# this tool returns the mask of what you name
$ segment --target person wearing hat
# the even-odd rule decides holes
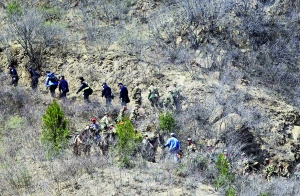
[[[141,95],[141,89],[139,87],[139,83],[137,82],[134,83],[135,86],[132,93],[132,97],[135,101],[136,104],[141,105],[142,98]]]
[[[94,116],[91,120],[91,124],[90,124],[89,128],[92,128],[94,132],[94,142],[97,144],[99,144],[101,137],[99,133],[100,131],[100,126],[96,123],[96,119]]]
[[[270,180],[270,179],[273,173],[275,173],[275,168],[273,164],[272,164],[268,158],[265,159],[266,164],[264,172],[265,173],[265,177],[269,182]]]
[[[170,90],[172,90],[172,94],[174,102],[174,104],[177,110],[179,108],[180,100],[180,92],[178,88],[177,87],[176,83],[174,83],[173,86],[174,87]]]
[[[121,101],[121,106],[126,106],[127,104],[128,102],[129,104],[130,100],[128,96],[128,91],[126,86],[125,86],[120,82],[119,81],[118,85],[120,88],[120,95],[119,97]]]
[[[289,164],[287,163],[281,162],[280,160],[278,168],[278,175],[282,177],[289,177],[290,173],[289,174],[288,168]]]
[[[169,84],[166,84],[165,89],[166,87],[166,92],[169,92],[171,89]]]
[[[142,144],[147,145],[149,143],[149,139],[148,134],[144,134],[143,137]]]
[[[111,122],[111,124],[109,124],[109,132],[112,133],[116,133],[116,131],[114,126]]]
[[[9,73],[12,79],[10,85],[12,85],[16,87],[18,84],[19,77],[17,72],[15,68],[10,64],[8,65]]]
[[[142,116],[140,115],[138,109],[139,111],[140,105],[136,105],[134,109],[132,111],[130,115],[130,119],[132,123],[133,121],[138,120],[136,119]]]
[[[107,112],[105,112],[105,115],[101,118],[100,123],[101,130],[105,130],[106,129],[109,127],[109,113]]]
[[[180,143],[173,132],[172,134],[171,132],[170,137],[167,141],[166,144],[163,145],[163,147],[167,147],[168,146],[169,150],[168,148],[168,153],[166,157],[166,161],[170,159],[170,157],[174,156],[173,157],[175,163],[179,162],[178,161],[177,153],[178,154],[180,150]]]
[[[85,81],[84,83],[84,79],[83,77],[79,77],[79,82],[80,80],[81,85],[77,92],[75,93],[77,94],[81,91],[83,91],[84,100],[86,103],[90,103],[89,96],[90,95],[94,92],[93,91]]]
[[[97,132],[99,132],[100,128],[100,126],[96,123],[96,119],[94,116],[91,120],[91,122],[90,127],[91,127]]]
[[[51,71],[46,71],[46,80],[45,84],[47,88],[49,88],[52,98],[53,97],[55,96],[55,91],[58,85],[58,80],[55,74],[50,72]]]
[[[38,83],[38,79],[40,76],[40,74],[39,74],[34,70],[31,68],[29,68],[28,71],[30,75],[31,79],[31,87],[33,91],[36,91]]]
[[[158,108],[159,106],[159,92],[157,88],[157,87],[154,86],[154,82],[152,82],[151,81],[150,86],[148,89],[149,93],[148,95],[148,99],[151,103],[151,106],[154,107]]]
[[[64,76],[62,74],[59,79],[59,86],[60,98],[63,99],[64,102],[66,99],[67,92],[69,92],[68,82],[66,81]]]
[[[242,152],[241,155],[241,159],[239,163],[242,167],[242,173],[243,175],[248,174],[248,172],[250,169],[250,163],[247,157],[246,158],[246,153]]]
[[[108,86],[106,82],[103,82],[102,85],[103,86],[102,93],[102,97],[105,97],[106,101],[106,107],[112,106],[111,105],[112,98],[111,94],[112,96],[111,88]]]
[[[191,138],[189,138],[187,139],[188,145],[187,149],[188,153],[189,154],[195,152],[196,152],[197,148],[196,150],[196,146],[193,142]]]
[[[167,93],[163,98],[163,104],[164,108],[166,108],[168,110],[172,110],[174,107],[174,100],[172,95],[172,91],[170,88]]]

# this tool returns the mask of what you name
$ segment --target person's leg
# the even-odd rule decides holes
[[[121,106],[126,106],[128,104],[126,102],[122,100],[121,102]]]
[[[33,78],[31,82],[31,86],[33,91],[36,91],[37,89],[38,82],[38,78]]]
[[[52,85],[49,87],[51,95],[53,98],[55,96],[55,92],[56,86]]]
[[[17,85],[17,78],[16,77],[12,77],[11,84],[12,85],[16,87]]]
[[[66,93],[68,92],[62,91],[61,95],[60,96],[60,97],[63,101],[64,103],[66,100]]]
[[[170,160],[171,154],[172,153],[168,152],[165,159],[165,162],[168,162]]]
[[[112,106],[111,105],[111,103],[112,99],[110,98],[106,98],[106,107]]]
[[[177,153],[178,154],[176,151],[174,154],[173,152],[174,162],[177,163],[178,161]]]
[[[84,93],[84,100],[86,103],[90,103],[89,96],[87,93]]]

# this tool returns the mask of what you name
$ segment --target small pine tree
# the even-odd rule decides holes
[[[228,162],[222,153],[220,153],[216,162],[216,167],[218,171],[218,175],[216,179],[215,180],[215,187],[219,188],[220,187],[226,188],[227,189],[225,195],[228,196],[234,196],[235,194],[235,190],[231,185],[234,181],[234,177],[233,175],[229,173],[229,164]]]
[[[174,127],[175,121],[173,117],[171,112],[166,112],[168,113],[160,113],[159,116],[159,128],[169,133],[172,132],[172,131]]]
[[[42,117],[42,121],[43,123],[41,129],[41,135],[40,139],[43,146],[45,147],[47,154],[48,157],[52,157],[52,156],[56,155],[64,148],[68,141],[67,137],[69,136],[68,124],[68,120],[64,118],[64,114],[57,102],[54,100],[52,104],[50,104],[46,110],[45,114]]]
[[[142,137],[140,133],[135,131],[133,126],[131,122],[128,117],[124,117],[122,122],[117,125],[116,128],[116,133],[118,138],[117,143],[117,147],[116,149],[120,157],[120,163],[121,167],[125,167],[127,168],[132,166],[129,156],[133,154],[138,144],[142,141]]]

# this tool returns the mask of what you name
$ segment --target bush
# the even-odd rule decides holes
[[[163,131],[167,131],[169,133],[173,130],[175,123],[175,121],[173,117],[171,112],[166,112],[168,113],[160,113],[159,117],[158,121],[159,119],[159,128],[163,130]]]
[[[22,9],[20,4],[18,4],[20,3],[16,1],[12,1],[12,2],[7,4],[7,12],[8,16],[16,14],[18,15],[22,13]]]
[[[123,167],[129,168],[133,166],[129,158],[129,156],[133,154],[138,144],[142,141],[142,137],[140,133],[135,131],[133,126],[128,117],[125,117],[122,122],[117,125],[116,128],[116,133],[118,137],[117,144],[117,151],[120,157],[120,166]]]
[[[234,181],[234,177],[233,175],[229,173],[229,164],[228,162],[222,153],[220,154],[219,155],[216,163],[216,167],[218,171],[218,175],[215,181],[215,187],[220,188],[227,188],[226,195],[230,196],[234,196],[235,194],[235,189],[231,187],[231,185]],[[226,187],[230,187],[228,188]]]
[[[56,155],[64,148],[68,141],[69,132],[68,127],[68,120],[65,119],[64,114],[57,102],[54,100],[52,104],[48,106],[45,113],[42,118],[42,131],[40,139],[42,144],[45,148],[47,152],[47,156],[50,157]]]

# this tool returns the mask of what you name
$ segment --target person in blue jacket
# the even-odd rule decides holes
[[[62,75],[61,74],[59,82],[59,86],[60,98],[64,100],[62,101],[66,101],[66,96],[68,91],[69,92],[68,82],[66,81],[64,76]]]
[[[120,82],[119,81],[118,85],[120,88],[120,95],[119,97],[121,101],[121,106],[126,106],[128,102],[129,104],[130,100],[131,99],[129,99],[127,87],[125,86]]]
[[[40,78],[40,74],[37,73],[34,69],[30,68],[29,67],[28,71],[30,75],[31,79],[31,86],[33,91],[36,91],[37,90],[38,80],[39,76]]]
[[[9,73],[10,74],[12,79],[10,85],[12,85],[16,87],[18,84],[19,77],[17,72],[15,68],[10,64],[8,65]]]
[[[49,88],[52,98],[53,97],[55,96],[55,91],[58,85],[58,79],[54,73],[50,73],[50,71],[46,71],[46,80],[45,84],[47,88]]]
[[[111,90],[112,89],[108,86],[106,82],[103,82],[102,84],[103,88],[102,93],[102,97],[105,97],[106,99],[106,107],[109,107],[111,104],[112,98],[111,93],[112,95]]]
[[[174,157],[174,161],[175,163],[179,161],[178,160],[177,154],[179,153],[180,149],[180,143],[173,132],[172,134],[171,132],[170,137],[164,145],[163,147],[167,147],[168,146],[169,150],[168,148],[168,153],[166,159],[166,161],[170,159],[171,155],[172,156]]]

